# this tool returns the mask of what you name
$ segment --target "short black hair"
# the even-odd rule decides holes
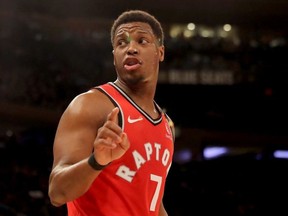
[[[158,39],[160,45],[164,45],[164,35],[162,27],[159,21],[152,15],[145,11],[139,10],[129,10],[124,12],[120,15],[118,17],[114,22],[111,28],[111,42],[113,46],[113,42],[116,30],[120,25],[133,22],[141,22],[149,24],[154,34]]]

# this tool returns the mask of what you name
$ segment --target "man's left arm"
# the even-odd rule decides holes
[[[168,215],[164,207],[163,202],[163,200],[160,205],[159,214],[159,216],[168,216]]]

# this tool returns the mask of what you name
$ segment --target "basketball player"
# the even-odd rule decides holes
[[[174,130],[172,121],[154,100],[160,63],[164,60],[164,37],[162,27],[155,17],[146,12],[137,10],[123,12],[115,21],[111,29],[111,39],[113,50],[114,62],[117,78],[114,82],[105,83],[75,97],[64,112],[59,123],[54,142],[54,160],[49,182],[49,195],[51,202],[54,206],[61,206],[67,204],[68,216],[168,216],[162,201],[164,193],[166,178],[172,162],[174,147]]]

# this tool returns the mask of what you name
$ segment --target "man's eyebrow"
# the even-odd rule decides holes
[[[125,38],[126,39],[129,41],[131,41],[132,40],[131,35],[133,32],[130,33],[126,31],[122,31],[123,30],[119,31],[119,32],[115,34],[115,39]],[[149,36],[153,36],[154,34],[150,31],[143,30],[139,29],[140,30],[135,30],[134,33],[136,33],[140,35],[142,35],[146,37]]]

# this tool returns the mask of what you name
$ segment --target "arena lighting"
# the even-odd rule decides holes
[[[276,158],[281,159],[288,159],[288,150],[276,150],[273,152],[273,156]]]
[[[192,38],[190,37],[194,36],[195,33],[192,31],[187,29],[187,30],[184,31],[183,34],[185,38]]]
[[[216,147],[206,147],[203,152],[203,155],[205,159],[211,159],[216,158],[228,153],[228,148],[226,147],[218,147],[214,146]]]
[[[181,149],[183,150],[179,150],[174,153],[174,160],[180,164],[183,164],[191,161],[192,159],[192,151],[189,149]]]
[[[231,31],[232,27],[230,24],[227,24],[223,25],[223,30],[227,32],[230,31]]]
[[[188,23],[187,25],[187,29],[191,31],[195,30],[196,26],[194,23]]]

